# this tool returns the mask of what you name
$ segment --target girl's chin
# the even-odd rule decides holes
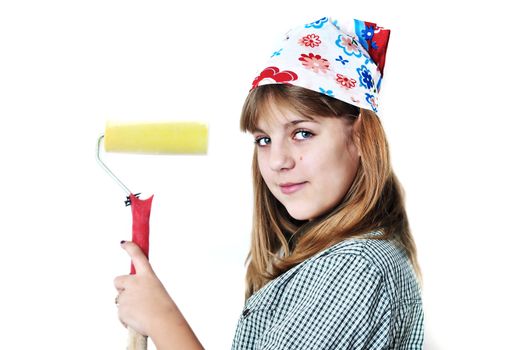
[[[291,217],[299,221],[311,221],[315,216],[308,212],[294,208],[288,208],[286,205],[286,209]]]

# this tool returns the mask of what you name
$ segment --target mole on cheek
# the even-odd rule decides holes
[[[300,156],[300,161],[302,161],[303,160],[303,156]]]

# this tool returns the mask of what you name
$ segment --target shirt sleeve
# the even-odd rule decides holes
[[[389,342],[390,308],[381,273],[364,258],[353,254],[335,254],[320,257],[298,272],[290,281],[280,303],[281,307],[274,316],[274,322],[260,339],[258,348],[263,350],[320,349],[381,349],[387,347]]]

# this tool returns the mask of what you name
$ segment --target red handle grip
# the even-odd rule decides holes
[[[145,200],[140,199],[131,194],[130,197],[132,213],[132,241],[136,243],[142,250],[148,259],[149,253],[149,221],[153,196]],[[135,268],[132,263],[131,268],[131,274],[135,274]]]

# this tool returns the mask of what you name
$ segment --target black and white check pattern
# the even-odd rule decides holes
[[[422,349],[424,335],[423,314],[420,291],[413,269],[405,254],[390,241],[367,239],[351,239],[339,243],[303,262],[272,281],[248,299],[238,324],[232,346],[232,350],[247,350],[254,349],[265,350],[308,349]]]

